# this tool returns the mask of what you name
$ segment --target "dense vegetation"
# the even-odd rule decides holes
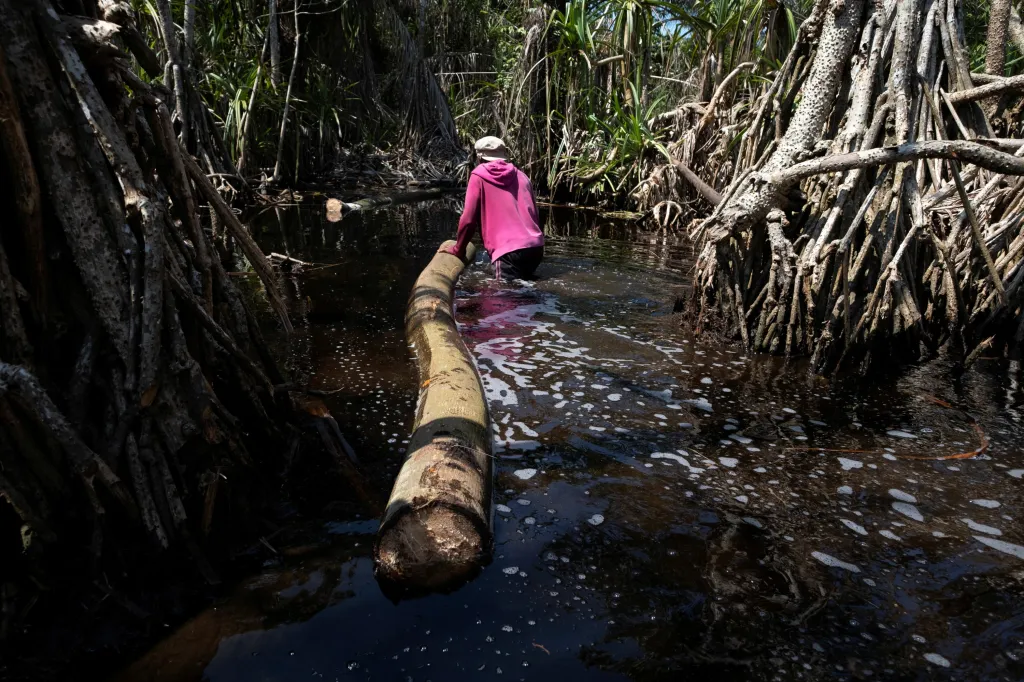
[[[10,224],[0,235],[0,551],[14,558],[0,567],[4,631],[75,565],[89,565],[76,579],[109,595],[117,592],[100,574],[125,575],[140,557],[174,547],[207,579],[216,580],[206,554],[216,549],[219,524],[249,517],[235,472],[278,471],[295,442],[296,389],[277,373],[254,317],[224,269],[235,244],[243,253],[285,331],[291,326],[270,265],[228,205],[257,186],[280,187],[329,176],[349,180],[452,177],[467,171],[471,140],[488,133],[503,136],[536,184],[552,196],[639,210],[653,229],[688,230],[700,253],[689,317],[700,330],[716,327],[755,350],[809,356],[817,372],[901,354],[913,358],[946,351],[967,363],[983,351],[1016,353],[1024,340],[1024,144],[1021,139],[1024,27],[1010,0],[566,0],[0,0],[0,209]]]

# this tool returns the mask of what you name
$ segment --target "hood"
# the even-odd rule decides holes
[[[516,185],[518,181],[516,167],[512,164],[505,160],[495,160],[483,164],[474,169],[472,174],[477,176],[491,184],[499,187],[509,189]]]

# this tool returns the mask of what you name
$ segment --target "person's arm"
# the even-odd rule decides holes
[[[459,222],[456,244],[448,249],[448,253],[464,259],[466,248],[480,226],[480,186],[481,180],[475,176],[471,176],[468,184],[463,213]]]

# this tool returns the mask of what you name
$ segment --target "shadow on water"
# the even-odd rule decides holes
[[[548,256],[533,282],[500,288],[478,264],[461,280],[457,303],[461,331],[480,368],[493,422],[496,455],[495,558],[477,579],[455,592],[392,604],[373,579],[371,550],[376,524],[334,505],[296,515],[305,544],[280,540],[280,553],[217,605],[188,622],[123,673],[122,680],[641,680],[697,679],[1018,680],[1024,678],[1024,514],[1020,367],[991,359],[962,374],[938,362],[880,376],[820,378],[773,358],[749,358],[736,348],[695,341],[671,313],[674,299],[685,294],[692,253],[685,242],[570,213],[547,220]],[[327,400],[381,495],[386,495],[408,443],[418,386],[402,331],[406,299],[413,280],[458,219],[454,204],[400,206],[331,223],[315,208],[264,213],[253,225],[263,249],[333,266],[282,278],[300,325],[292,338],[274,340],[290,371],[319,389],[342,389]],[[350,493],[338,482],[310,481],[337,497]]]

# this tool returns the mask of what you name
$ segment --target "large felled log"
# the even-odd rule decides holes
[[[456,257],[439,250],[417,280],[411,294],[406,316],[406,333],[418,361],[421,388],[416,419],[406,461],[398,475],[379,530],[375,556],[379,578],[408,588],[434,590],[453,586],[470,576],[489,558],[492,542],[491,504],[492,492],[492,460],[489,418],[480,378],[470,355],[457,330],[452,307],[453,289],[465,263]],[[471,260],[475,252],[470,247],[466,257]],[[454,243],[446,242],[442,249]]]

